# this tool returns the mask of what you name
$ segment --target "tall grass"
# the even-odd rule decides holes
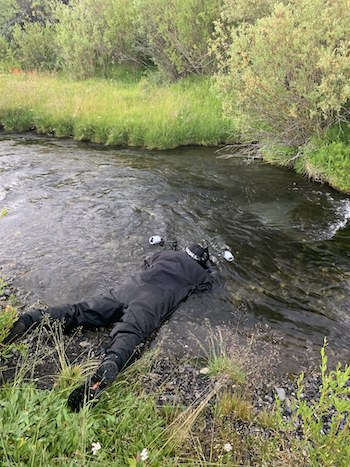
[[[316,180],[322,182],[327,182],[336,189],[350,194],[350,147],[347,142],[339,141],[335,141],[326,143],[318,142],[315,144],[311,144],[305,149],[303,157],[298,161],[296,167],[299,172],[306,173]]]
[[[106,144],[162,149],[186,145],[216,145],[229,141],[234,133],[228,121],[222,117],[221,102],[212,90],[210,78],[190,79],[178,83],[160,86],[145,79],[134,82],[107,80],[95,80],[75,82],[48,75],[19,73],[0,75],[0,123],[7,132],[22,132],[31,130],[60,137],[72,137],[77,140]]]
[[[150,459],[157,458],[158,452],[163,445],[164,420],[156,409],[154,399],[143,391],[139,381],[139,375],[148,369],[146,362],[141,360],[122,375],[104,396],[97,406],[90,408],[86,406],[78,413],[71,412],[67,405],[67,397],[74,387],[86,378],[87,374],[95,370],[97,362],[90,361],[72,367],[66,364],[62,334],[55,326],[50,329],[48,334],[42,326],[35,331],[37,341],[36,350],[24,357],[12,383],[8,383],[0,388],[0,458],[5,466],[31,465],[36,467],[60,465],[71,466],[98,465],[139,465],[140,453],[152,443],[153,448],[149,455]],[[52,389],[38,389],[35,383],[35,370],[50,355],[54,355],[57,361],[57,371]],[[163,449],[158,461],[169,456],[169,449]],[[93,443],[100,443],[101,449],[94,454]],[[47,336],[51,341],[51,351],[46,344]]]
[[[322,183],[327,183],[334,188],[339,191],[350,194],[350,160],[349,129],[342,133],[336,132],[336,128],[331,128],[327,137],[319,138],[312,138],[308,144],[303,147],[297,148],[282,146],[269,147],[263,151],[263,157],[266,162],[280,166],[286,166],[295,169],[296,172],[307,176],[313,180]]]
[[[7,300],[2,300],[2,296],[4,295],[6,289],[8,289],[8,285],[5,279],[0,276],[0,371],[2,371],[2,363],[6,361],[10,357],[13,346],[11,345],[3,345],[2,343],[5,338],[8,334],[13,324],[17,318],[17,312],[15,306],[16,300],[15,295],[11,293],[7,298]],[[0,217],[1,219],[1,212]]]
[[[244,368],[249,375],[248,365],[258,359],[244,357],[241,363],[237,353],[225,353],[226,341],[219,335],[219,341],[210,349],[206,363],[210,369],[216,368],[216,375],[208,378],[202,392],[191,405],[168,401],[165,405],[157,406],[158,396],[162,395],[162,385],[158,384],[152,391],[143,387],[148,375],[152,379],[152,366],[160,356],[156,350],[147,353],[127,370],[120,374],[115,382],[103,395],[98,404],[91,407],[85,406],[79,413],[71,412],[67,406],[67,398],[72,389],[96,369],[97,362],[89,359],[83,364],[70,365],[65,354],[65,342],[60,326],[50,326],[49,322],[34,331],[35,350],[24,356],[13,380],[0,388],[0,456],[2,465],[11,467],[25,465],[36,467],[67,466],[107,466],[111,465],[137,467],[144,465],[157,467],[194,466],[254,465],[289,466],[295,465],[347,467],[349,456],[350,366],[328,371],[325,345],[321,350],[322,357],[319,392],[311,402],[303,398],[303,374],[299,379],[299,384],[293,404],[293,414],[289,420],[285,420],[281,404],[276,400],[275,408],[269,412],[258,410],[253,401],[254,384],[251,373],[249,384],[237,378],[237,372],[227,368],[230,360],[232,368]],[[50,389],[39,389],[35,380],[36,367],[53,355],[58,363],[54,383]],[[322,431],[325,415],[330,420],[326,434]],[[301,427],[303,436],[296,437],[296,426]],[[214,343],[214,333],[209,342],[210,346]],[[94,443],[99,448],[95,452]]]

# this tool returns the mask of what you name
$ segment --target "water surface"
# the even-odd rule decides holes
[[[169,242],[176,239],[181,248],[193,241],[208,244],[211,252],[219,261],[216,267],[218,287],[210,294],[192,297],[178,309],[169,324],[176,341],[191,346],[191,339],[185,334],[188,329],[201,336],[205,318],[213,325],[220,325],[249,332],[257,325],[267,330],[265,336],[277,338],[283,366],[289,369],[298,368],[317,358],[325,335],[328,339],[332,356],[344,362],[349,362],[350,300],[350,224],[350,199],[326,186],[314,183],[288,170],[272,167],[259,161],[248,161],[242,156],[224,157],[214,149],[192,148],[160,152],[105,148],[69,141],[31,136],[12,136],[1,134],[0,139],[0,210],[7,207],[8,215],[0,219],[1,248],[0,261],[2,273],[16,277],[16,285],[51,305],[82,300],[119,285],[142,266],[145,257],[161,248],[148,245],[150,235],[159,234]],[[236,259],[229,264],[220,255],[225,246],[230,248]]]

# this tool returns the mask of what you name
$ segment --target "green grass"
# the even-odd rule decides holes
[[[120,377],[95,408],[84,407],[80,413],[72,413],[67,406],[67,398],[73,387],[84,379],[88,373],[96,369],[96,363],[92,362],[73,368],[63,365],[56,376],[53,388],[49,390],[39,390],[31,380],[36,367],[45,357],[41,346],[43,337],[42,329],[37,331],[39,342],[35,353],[26,357],[18,371],[14,382],[0,388],[0,431],[1,435],[0,448],[0,456],[4,465],[8,466],[31,465],[36,467],[61,465],[70,466],[99,465],[141,465],[138,461],[143,449],[148,448],[151,465],[167,465],[159,462],[170,455],[169,450],[163,449],[164,439],[164,419],[157,410],[153,397],[144,392],[139,382],[139,376],[145,369],[140,367],[146,362],[140,361]],[[58,365],[65,361],[60,332],[53,339]],[[94,455],[92,448],[94,443],[100,443],[101,449]]]
[[[297,395],[296,405],[297,409],[293,422],[295,423],[297,416],[302,422],[305,439],[303,443],[304,445],[304,450],[308,450],[311,465],[334,466],[345,466],[349,465],[350,453],[350,422],[349,418],[350,408],[350,366],[341,367],[339,364],[335,370],[328,371],[327,364],[328,359],[325,350],[327,343],[325,338],[324,345],[321,350],[321,368],[322,383],[319,389],[319,400],[313,405],[302,399],[301,395],[303,391],[303,384],[304,374],[300,375],[298,383],[299,389]],[[326,416],[330,421],[327,429],[325,432],[323,421]]]
[[[2,369],[2,363],[6,361],[10,357],[13,346],[3,345],[2,342],[7,335],[13,324],[17,318],[17,314],[15,306],[14,307],[16,300],[14,294],[10,294],[6,301],[4,299],[2,305],[0,305],[0,372]],[[4,293],[8,286],[6,280],[0,276],[0,298]]]
[[[341,141],[325,143],[321,143],[305,151],[305,155],[299,163],[298,170],[302,172],[303,170],[314,179],[321,182],[326,182],[336,189],[350,194],[350,145]]]
[[[34,353],[25,356],[14,381],[0,387],[0,456],[4,466],[63,466],[107,466],[112,465],[136,467],[144,465],[159,467],[186,465],[191,466],[257,465],[286,466],[298,465],[347,467],[349,456],[349,419],[343,429],[339,430],[340,423],[350,411],[349,388],[350,366],[328,371],[325,345],[321,351],[322,358],[321,369],[322,383],[319,389],[319,396],[312,405],[302,401],[303,375],[299,377],[299,389],[294,402],[294,413],[290,422],[283,419],[281,405],[276,401],[275,411],[268,412],[257,410],[251,400],[251,393],[244,383],[232,386],[232,380],[227,381],[227,361],[224,367],[224,373],[217,375],[204,393],[191,406],[170,405],[157,407],[155,395],[144,390],[142,382],[158,355],[156,351],[148,352],[127,370],[121,373],[114,384],[106,391],[98,404],[90,408],[85,406],[80,413],[72,413],[67,406],[67,398],[72,389],[96,369],[97,362],[91,361],[72,367],[66,360],[61,329],[53,326],[49,331],[52,341],[52,353],[56,355],[58,371],[52,389],[37,389],[33,377],[35,367],[49,356],[41,342],[45,333],[43,328],[35,330],[39,342]],[[321,433],[323,415],[333,413],[330,433]],[[304,439],[297,439],[293,433],[298,420],[302,420]],[[93,444],[99,442],[100,448],[94,455]],[[147,459],[142,460],[141,453],[147,451]],[[231,361],[231,367],[237,367],[237,361]]]
[[[6,132],[23,132],[31,130],[44,134],[52,134],[58,137],[71,137],[77,140],[112,145],[130,146],[161,149],[172,148],[183,145],[217,145],[228,141],[233,138],[238,139],[228,121],[222,117],[221,102],[212,90],[210,78],[190,79],[173,84],[160,85],[144,78],[136,82],[128,82],[124,80],[95,80],[76,82],[70,81],[54,76],[18,73],[20,74],[0,74],[0,91],[2,98],[0,102],[0,122]]]
[[[340,132],[333,128],[329,131],[328,135],[321,138],[314,138],[309,144],[302,148],[282,147],[267,147],[264,153],[264,160],[269,163],[280,166],[286,166],[294,169],[299,173],[307,176],[317,182],[323,183],[327,183],[337,190],[346,193],[350,193],[350,142],[349,135],[350,131],[347,126]]]

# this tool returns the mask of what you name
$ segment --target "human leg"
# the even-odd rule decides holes
[[[23,314],[14,324],[9,334],[4,341],[5,344],[11,343],[21,336],[30,329],[36,327],[42,320],[45,315],[48,315],[51,319],[60,321],[64,323],[65,330],[68,331],[78,326],[92,326],[96,327],[107,326],[114,322],[119,320],[123,316],[124,304],[116,299],[113,295],[108,296],[101,296],[95,297],[85,302],[81,302],[76,304],[68,304],[51,307],[45,310],[39,309]]]

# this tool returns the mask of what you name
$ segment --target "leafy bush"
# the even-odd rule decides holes
[[[225,67],[226,62],[232,42],[232,30],[244,23],[254,24],[260,18],[270,15],[274,7],[278,0],[267,0],[263,1],[259,0],[223,0],[223,4],[221,10],[220,15],[217,21],[215,21],[215,30],[213,38],[210,42],[210,53],[222,67]],[[286,0],[285,1],[281,3],[286,3]]]
[[[134,2],[122,0],[112,0],[107,3],[105,12],[106,16],[106,23],[107,27],[105,31],[105,40],[110,46],[113,59],[118,63],[134,63],[139,64],[145,62],[145,57],[139,51],[137,46],[138,32],[135,26],[135,22],[136,10]]]
[[[135,48],[134,10],[133,3],[120,0],[71,0],[68,5],[60,4],[56,10],[56,18],[58,22],[55,29],[59,66],[63,71],[75,78],[86,78],[94,76],[108,76],[110,68],[116,63],[125,61],[132,62],[141,61]]]
[[[52,19],[52,13],[56,4],[66,0],[0,0],[0,33],[7,39],[11,39],[14,28],[18,26],[23,27],[27,24],[37,22],[43,25]]]
[[[58,67],[73,77],[78,79],[85,78],[98,74],[98,70],[108,61],[108,54],[110,51],[106,50],[106,45],[103,40],[103,31],[106,25],[106,21],[103,15],[106,2],[102,0],[95,1],[91,0],[72,0],[69,5],[61,5],[56,8],[56,17],[58,21],[56,28],[56,41],[58,52]]]
[[[230,25],[238,25],[244,22],[254,24],[257,20],[270,14],[273,10],[274,6],[277,2],[277,0],[264,0],[263,2],[260,0],[224,0],[221,15],[221,19],[225,19]],[[282,3],[286,3],[286,1],[279,2]]]
[[[8,42],[6,41],[4,37],[0,36],[0,70],[7,71],[12,68],[18,66],[17,62],[14,58]]]
[[[43,25],[38,22],[31,23],[29,21],[24,27],[16,26],[14,30],[11,45],[14,55],[23,70],[37,70],[41,71],[54,69],[56,62],[56,48],[54,44],[54,32],[51,26],[48,23]]]
[[[326,137],[329,143],[330,142],[342,142],[348,145],[350,145],[350,124],[346,123],[341,123],[341,124],[333,126],[328,130]]]
[[[226,112],[239,126],[248,138],[269,143],[277,141],[284,145],[299,146],[307,142],[311,136],[321,133],[335,122],[346,118],[350,94],[349,76],[350,64],[348,29],[350,14],[347,0],[332,2],[324,0],[300,0],[284,5],[280,3],[276,5],[271,15],[257,20],[254,24],[245,23],[232,29],[232,43],[228,55],[221,64],[221,74],[218,78],[219,87],[224,98]]]
[[[174,79],[192,74],[204,74],[212,70],[212,61],[208,53],[208,41],[214,29],[214,22],[218,17],[222,0],[190,0],[185,2],[181,0],[169,0],[165,2],[161,0],[137,0],[140,37],[144,42],[139,44],[142,51],[151,58],[158,67],[162,75]]]

